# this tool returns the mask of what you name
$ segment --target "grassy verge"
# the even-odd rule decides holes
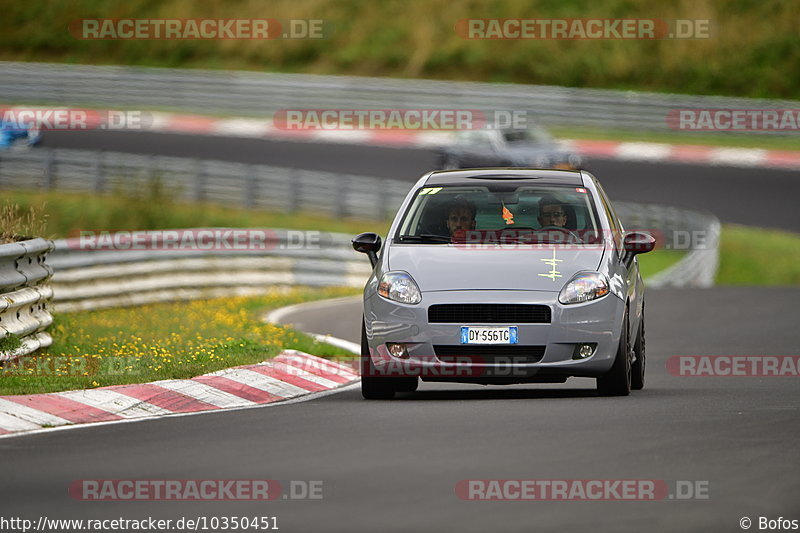
[[[606,140],[630,142],[647,142],[683,145],[698,145],[724,147],[757,148],[763,149],[796,151],[800,150],[800,136],[794,134],[778,136],[770,135],[736,134],[731,135],[673,131],[659,132],[634,132],[627,130],[614,130],[594,128],[580,128],[572,126],[556,126],[548,128],[550,133],[558,138],[588,140]]]
[[[720,264],[716,281],[720,285],[800,286],[800,235],[785,231],[748,227],[728,224],[723,226],[720,247]]]
[[[685,256],[684,252],[672,250],[657,250],[646,254],[639,255],[638,259],[640,270],[642,277],[646,279],[667,268],[678,262]]]
[[[260,227],[302,230],[321,230],[354,234],[366,231],[386,232],[389,222],[378,222],[355,219],[340,219],[312,213],[288,213],[220,206],[208,203],[185,204],[172,201],[168,196],[158,191],[130,193],[119,193],[101,196],[59,192],[39,192],[11,190],[3,192],[5,198],[25,209],[46,205],[47,227],[44,233],[53,238],[79,235],[79,231],[118,230],[149,230],[196,227]]]
[[[342,288],[277,290],[266,296],[147,305],[139,307],[55,315],[55,324],[49,329],[55,343],[45,351],[0,369],[0,395],[41,393],[121,384],[140,383],[164,379],[183,379],[234,366],[261,362],[276,355],[285,349],[296,349],[322,356],[346,354],[344,350],[325,344],[318,343],[308,336],[290,329],[262,322],[259,316],[266,310],[305,301],[356,294],[359,290]]]
[[[350,0],[273,0],[266,4],[251,1],[209,0],[194,3],[181,0],[110,2],[103,0],[49,0],[45,2],[9,2],[0,21],[0,59],[273,71],[495,81],[586,87],[653,90],[688,93],[797,98],[799,43],[797,37],[798,3],[775,0],[749,2],[738,0],[708,0],[701,2],[680,2],[611,0],[562,2],[548,0],[481,2],[453,2],[446,0],[417,0],[373,2]],[[71,34],[67,27],[76,19],[95,18],[200,18],[324,19],[326,38],[186,40],[82,40]],[[637,19],[696,19],[712,22],[709,35],[694,39],[466,39],[454,29],[459,20],[480,18]]]
[[[41,236],[46,234],[47,216],[44,212],[44,205],[39,208],[31,205],[24,208],[17,204],[12,202],[7,199],[4,205],[0,205],[0,244],[13,242],[34,236]]]
[[[777,286],[800,286],[800,234],[778,230],[725,224],[722,229],[719,253],[719,267],[715,281],[717,285]],[[684,257],[684,252],[669,250],[659,250],[638,256],[642,275],[645,279],[672,265]]]

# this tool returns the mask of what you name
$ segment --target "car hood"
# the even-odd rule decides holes
[[[603,253],[603,246],[575,246],[527,247],[491,249],[466,249],[457,245],[414,244],[408,245],[392,245],[388,251],[388,265],[390,270],[399,270],[407,272],[414,278],[422,292],[449,290],[529,290],[558,292],[575,273],[585,270],[595,271],[599,266]]]

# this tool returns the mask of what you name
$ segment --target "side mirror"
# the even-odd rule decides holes
[[[382,242],[380,235],[373,233],[361,233],[351,240],[354,250],[358,252],[367,254],[373,267],[377,264],[377,253],[380,251]]]
[[[652,236],[646,233],[638,232],[630,232],[625,234],[623,241],[623,249],[629,254],[633,255],[650,252],[655,248],[656,241]]]

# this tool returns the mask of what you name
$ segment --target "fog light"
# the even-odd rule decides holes
[[[387,348],[390,355],[397,358],[408,358],[408,353],[405,344],[399,343],[387,343]]]
[[[596,343],[585,343],[576,345],[573,355],[573,359],[584,359],[589,357],[593,354],[596,347]]]

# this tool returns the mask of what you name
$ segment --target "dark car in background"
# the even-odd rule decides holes
[[[524,167],[570,169],[580,169],[585,163],[584,159],[578,154],[562,148],[541,126],[533,126],[523,129],[494,129],[464,130],[457,133],[453,143],[442,147],[438,155],[438,168],[445,169],[475,168],[488,167]]]

